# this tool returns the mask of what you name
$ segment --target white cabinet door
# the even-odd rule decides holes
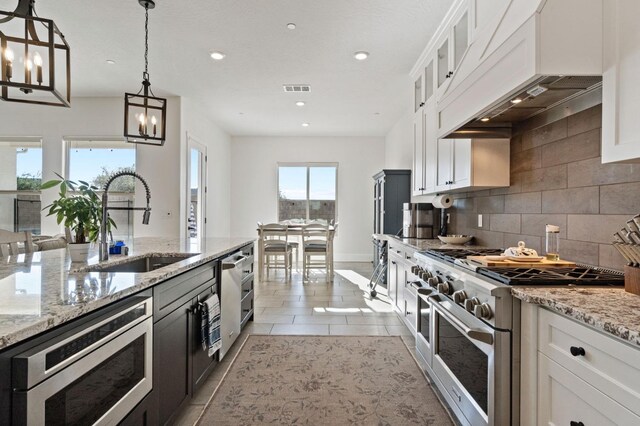
[[[424,148],[423,165],[424,193],[428,194],[436,192],[438,155],[437,123],[436,114],[436,105],[435,98],[427,101],[424,110],[423,120],[425,132],[424,133]]]
[[[437,46],[436,57],[436,96],[439,100],[446,90],[451,79],[450,78],[452,74],[450,55],[450,45],[449,32],[446,32],[436,45]]]
[[[452,177],[452,140],[448,139],[437,139],[437,169],[436,190],[440,192],[449,190]]]
[[[574,425],[578,424],[603,426],[612,425],[635,425],[640,424],[640,419],[625,408],[550,359],[540,352],[538,358],[538,425]]]
[[[637,80],[640,73],[640,27],[637,20],[640,15],[640,2],[636,0],[605,0],[603,9],[604,17],[603,97],[602,118],[602,163],[625,161],[640,161],[640,120],[638,120],[638,110],[640,106],[640,85]]]
[[[451,189],[455,189],[470,186],[472,183],[471,179],[472,167],[472,143],[471,139],[452,139],[452,155],[453,164]]]
[[[414,113],[413,130],[414,145],[413,156],[412,194],[415,196],[418,195],[422,195],[425,189],[424,174],[424,123],[424,108],[420,108]]]

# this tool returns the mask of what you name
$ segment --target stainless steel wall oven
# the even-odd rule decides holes
[[[433,341],[432,346],[432,367],[434,375],[446,393],[445,397],[457,406],[472,425],[508,425],[511,421],[511,332],[492,328],[461,307],[440,294],[430,297],[432,310],[431,328]]]
[[[117,424],[152,390],[152,357],[153,347],[152,298],[132,297],[130,302],[93,320],[13,357],[12,361],[13,399],[13,423],[17,425],[54,425]]]

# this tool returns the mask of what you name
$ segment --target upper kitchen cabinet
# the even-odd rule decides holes
[[[603,0],[470,0],[462,2],[458,10],[467,10],[468,29],[467,35],[469,42],[465,53],[456,55],[455,33],[465,34],[461,28],[456,31],[456,24],[465,20],[464,14],[454,13],[458,20],[452,19],[449,24],[449,41],[449,61],[453,75],[438,90],[438,138],[447,137],[454,131],[481,118],[483,113],[502,103],[519,90],[544,76],[598,76],[602,74],[602,26]],[[443,44],[436,44],[437,48],[441,48]]]
[[[469,14],[468,1],[462,1],[454,14],[449,27],[445,29],[436,43],[437,49],[436,53],[437,79],[437,98],[440,99],[447,90],[455,75],[469,46],[470,36]]]
[[[506,187],[510,185],[510,139],[438,139],[437,144],[437,172],[435,192],[459,192],[465,190],[476,190],[497,187]]]
[[[416,109],[414,116],[413,127],[414,140],[412,186],[412,195],[416,196],[433,193],[435,189],[435,178],[436,150],[435,146],[436,140],[435,135],[437,130],[435,121],[436,113],[434,91],[434,61],[430,60],[421,74],[421,81],[424,81],[424,101],[421,107]]]
[[[637,22],[640,15],[640,3],[636,0],[605,0],[604,13],[603,99],[602,108],[602,162],[640,161],[640,121],[637,117],[637,111],[640,104],[640,87],[637,82],[640,74],[640,29]]]

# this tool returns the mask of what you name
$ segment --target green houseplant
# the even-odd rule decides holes
[[[75,182],[64,178],[56,173],[59,179],[53,179],[42,184],[41,188],[44,190],[55,187],[59,188],[59,197],[42,210],[48,209],[47,216],[55,216],[58,224],[63,224],[72,232],[72,241],[69,241],[69,251],[73,261],[83,261],[87,259],[89,246],[91,242],[97,241],[99,234],[101,218],[102,205],[100,197],[96,192],[99,188],[84,181]],[[109,217],[108,227],[116,227],[114,221]]]

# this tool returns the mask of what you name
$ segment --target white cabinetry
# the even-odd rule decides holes
[[[640,28],[637,23],[640,15],[640,2],[636,0],[606,0],[603,10],[604,16],[603,99],[602,148],[602,163],[625,161],[640,161],[640,123],[637,112],[640,105],[640,86],[637,79],[640,74]]]
[[[436,89],[437,99],[440,99],[447,89],[469,46],[470,37],[470,21],[468,3],[467,1],[462,1],[452,18],[436,43],[437,91]]]
[[[535,305],[522,303],[521,365],[521,422],[522,426],[547,424],[564,425],[576,424],[592,425],[634,425],[640,423],[640,349],[617,340],[578,322]]]
[[[443,192],[486,188],[510,186],[510,139],[437,139],[437,167],[436,192]]]
[[[416,81],[416,88],[419,80],[424,88],[420,93],[422,101],[416,104],[414,115],[413,126],[414,147],[413,156],[413,174],[412,195],[417,196],[433,193],[435,189],[436,161],[436,134],[437,130],[436,125],[436,107],[434,93],[434,61],[430,60]],[[416,100],[418,97],[418,92],[416,89]]]

